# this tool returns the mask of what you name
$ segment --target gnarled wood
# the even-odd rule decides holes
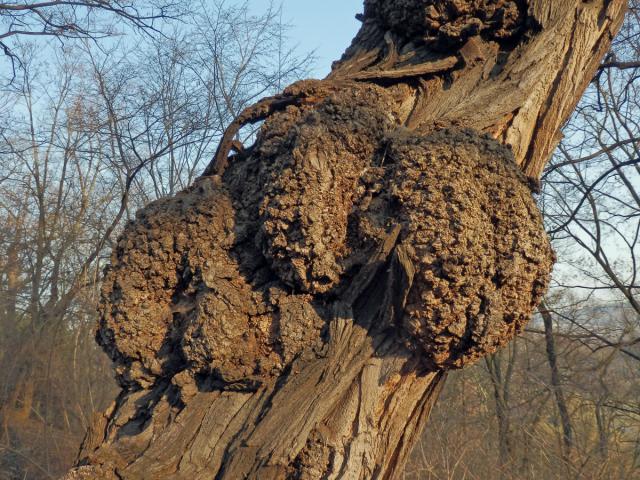
[[[397,0],[366,0],[362,30],[326,80],[301,82],[245,111],[231,126],[206,174],[186,191],[148,206],[126,230],[116,247],[104,286],[98,340],[114,360],[122,392],[112,408],[96,421],[83,446],[76,469],[67,478],[281,479],[396,479],[437,398],[448,369],[462,367],[501,346],[522,329],[546,287],[553,257],[526,179],[536,182],[559,137],[560,129],[586,87],[623,19],[624,0]],[[241,125],[265,119],[256,145],[246,150],[232,143]]]
[[[501,142],[512,147],[517,161],[527,175],[535,179],[539,177],[549,157],[559,141],[560,129],[571,113],[594,75],[615,34],[621,26],[626,5],[624,1],[589,1],[530,0],[497,2],[500,8],[521,8],[523,17],[519,26],[506,41],[484,34],[470,36],[463,34],[449,42],[461,41],[457,54],[464,65],[449,76],[436,74],[426,77],[415,89],[416,108],[409,122],[409,127],[420,132],[430,132],[435,126],[458,125],[488,133]],[[371,72],[404,68],[409,65],[431,64],[429,58],[450,54],[452,48],[440,46],[436,40],[410,46],[399,31],[384,30],[373,18],[365,16],[362,29],[341,61],[337,62],[329,78],[353,77],[358,72]],[[492,2],[426,1],[402,2],[416,6],[416,12],[421,4],[433,4],[436,9],[446,11],[454,5],[475,4],[481,6]],[[472,15],[461,15],[459,22],[471,24],[479,20]],[[373,0],[365,3],[374,5],[386,3]]]

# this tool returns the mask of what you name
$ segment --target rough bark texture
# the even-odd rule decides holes
[[[67,478],[281,479],[396,478],[424,425],[448,370],[462,367],[501,347],[522,329],[546,289],[553,258],[531,191],[558,138],[559,129],[575,105],[622,20],[624,1],[366,0],[361,32],[325,81],[303,81],[245,111],[230,128],[206,174],[188,190],[145,207],[121,235],[105,278],[97,339],[114,361],[123,393],[86,436],[77,467]],[[233,140],[241,125],[265,119],[256,144],[245,150]]]

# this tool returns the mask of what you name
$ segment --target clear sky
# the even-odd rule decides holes
[[[332,61],[337,60],[350,43],[361,24],[355,19],[355,14],[362,12],[363,0],[281,0],[283,11],[283,21],[292,25],[291,40],[298,44],[301,52],[316,51],[317,61],[314,76],[319,78],[325,76],[329,71]],[[270,0],[249,0],[250,6],[258,11],[263,10],[268,4]]]

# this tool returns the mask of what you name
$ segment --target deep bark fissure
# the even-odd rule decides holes
[[[537,131],[544,129],[544,123],[549,114],[549,110],[554,100],[553,100],[560,88],[563,75],[570,64],[572,55],[572,53],[569,47],[564,55],[561,66],[551,84],[550,92],[546,99],[546,103],[541,109],[536,120],[533,132],[534,137]],[[528,165],[532,163],[536,154],[536,145],[531,143],[527,152],[524,163]],[[572,28],[570,38],[566,45],[571,46],[575,41],[576,30]],[[573,19],[574,23],[578,21],[578,12],[575,10]]]

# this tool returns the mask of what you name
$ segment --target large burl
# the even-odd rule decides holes
[[[179,388],[253,389],[279,375],[294,358],[323,356],[334,303],[344,301],[348,288],[384,242],[392,237],[394,254],[389,257],[387,269],[400,261],[408,288],[397,300],[390,318],[378,318],[379,328],[395,331],[394,340],[419,360],[415,368],[438,369],[459,368],[497,349],[522,329],[546,288],[554,258],[526,178],[515,163],[511,151],[488,136],[469,130],[446,129],[417,134],[404,128],[407,112],[394,89],[348,82],[312,105],[292,105],[268,117],[253,148],[234,157],[223,176],[202,177],[194,186],[172,198],[157,201],[142,210],[126,228],[117,245],[104,283],[98,340],[115,360],[122,385],[150,387],[162,379],[172,379]],[[306,82],[293,89],[320,89],[322,82]]]
[[[148,206],[126,227],[114,251],[104,284],[98,340],[114,360],[122,390],[114,405],[96,421],[86,438],[71,478],[235,480],[397,479],[426,422],[449,370],[462,367],[500,348],[523,328],[546,287],[554,258],[531,192],[558,141],[560,129],[591,79],[623,18],[626,0],[365,0],[361,31],[325,80],[300,82],[242,112],[225,133],[215,159],[191,189]],[[235,140],[242,125],[264,120],[255,143],[244,148]]]

